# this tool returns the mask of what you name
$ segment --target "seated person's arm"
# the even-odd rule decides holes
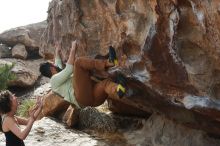
[[[62,84],[66,82],[67,78],[68,80],[71,75],[72,75],[73,71],[73,67],[75,59],[76,51],[77,47],[76,45],[76,41],[74,41],[73,40],[71,49],[70,53],[65,69],[58,73],[52,76],[51,80],[50,81],[52,89],[52,90],[57,88],[62,85]]]
[[[70,53],[67,63],[68,64],[74,65],[74,64],[76,57],[77,46],[77,42],[76,41],[72,41]]]
[[[63,69],[63,66],[61,58],[56,57],[55,60],[55,61],[54,65],[60,68],[61,69]]]
[[[61,69],[63,69],[63,65],[62,60],[60,55],[61,53],[61,47],[59,43],[57,42],[55,42],[55,49],[56,47],[55,54],[55,65]]]

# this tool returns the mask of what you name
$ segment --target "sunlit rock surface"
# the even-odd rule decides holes
[[[180,124],[177,124],[172,121],[165,118],[165,117],[156,114],[147,119],[134,118],[128,117],[115,117],[117,128],[114,132],[105,131],[99,132],[95,131],[87,130],[80,131],[76,129],[66,129],[65,125],[53,120],[54,119],[44,118],[39,121],[35,122],[33,127],[30,133],[25,141],[26,146],[64,146],[76,146],[80,145],[85,146],[96,146],[94,145],[103,146],[109,146],[116,145],[114,146],[129,145],[127,146],[133,145],[156,146],[190,146],[188,145],[197,146],[219,146],[220,141],[214,138],[209,137],[203,132],[198,130],[194,130],[184,127]],[[0,145],[5,145],[5,139],[4,135],[0,132]]]
[[[112,74],[116,69],[122,72],[129,78],[129,92],[126,98],[119,100],[115,99],[109,100],[112,110],[119,113],[148,115],[155,111],[165,114],[166,116],[192,128],[201,129],[209,133],[220,135],[220,113],[219,109],[220,77],[219,69],[220,63],[219,59],[220,53],[219,48],[220,44],[220,20],[219,9],[220,1],[216,0],[188,0],[156,0],[148,1],[144,0],[134,1],[114,0],[108,1],[104,0],[96,1],[92,1],[52,0],[48,9],[48,25],[46,30],[43,35],[40,52],[46,58],[52,57],[54,51],[52,46],[55,41],[60,41],[62,48],[62,57],[63,61],[67,60],[71,41],[77,39],[81,41],[79,46],[78,53],[79,56],[102,54],[107,54],[109,45],[115,47],[119,58],[120,66],[111,70]]]
[[[70,146],[85,145],[83,146],[92,145],[108,145],[102,140],[96,139],[92,137],[84,132],[82,132],[72,129],[66,129],[64,125],[48,118],[45,118],[41,120],[36,122],[35,123],[29,135],[25,141],[24,141],[26,146]],[[5,139],[3,135],[4,134],[0,134],[0,145],[5,145]]]

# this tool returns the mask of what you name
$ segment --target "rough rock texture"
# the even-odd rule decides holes
[[[46,21],[45,21],[37,23],[33,24],[32,24],[25,26],[15,28],[5,31],[4,32],[0,34],[0,42],[7,45],[12,47],[17,44],[20,43],[24,44],[27,48],[27,50],[35,50],[39,48],[40,44],[40,38],[45,30],[45,29],[47,25]]]
[[[77,109],[72,107],[72,105],[69,105],[69,106],[62,118],[62,121],[68,125],[68,127],[74,127],[76,124],[77,126],[77,124],[79,117],[79,110],[77,110]]]
[[[160,115],[154,114],[148,120],[144,120],[140,121],[139,119],[140,126],[141,125],[139,129],[130,131],[124,133],[124,137],[126,137],[128,143],[132,145],[136,145],[136,144],[148,146],[218,146],[220,141],[216,139],[208,137],[203,131],[195,130],[188,128],[176,123],[171,120],[169,120],[164,117]],[[132,123],[131,125],[132,127],[136,124]],[[143,137],[143,133],[145,134]]]
[[[64,112],[65,113],[69,106],[69,103],[63,100],[63,98],[56,94],[52,92],[49,92],[49,93],[43,96],[43,106],[42,111],[39,117],[38,118],[40,119],[46,116],[55,116],[60,118],[61,120]]]
[[[12,49],[12,57],[25,60],[26,59],[28,54],[24,45],[22,44],[19,44],[15,45]]]
[[[96,138],[92,137],[88,134],[87,133],[71,129],[66,129],[65,125],[61,123],[59,123],[53,119],[47,118],[43,118],[42,120],[38,121],[35,122],[30,133],[24,141],[25,145],[28,146],[79,146],[77,145],[86,146],[93,146],[97,145],[102,146],[109,146],[112,144],[108,144],[108,142],[104,139]],[[0,145],[5,145],[5,138],[3,133],[1,131],[0,136]]]
[[[147,120],[145,119],[118,117],[116,121],[122,124],[118,125],[117,129],[114,133],[104,132],[95,132],[83,131],[75,129],[67,129],[64,124],[58,122],[53,119],[49,118],[44,118],[41,120],[35,122],[30,133],[25,140],[25,145],[30,146],[79,146],[98,146],[132,146],[136,145],[141,146],[219,146],[220,141],[216,139],[208,137],[204,132],[197,130],[192,130],[165,118],[165,117],[158,115],[154,115]],[[4,134],[0,131],[0,145],[5,145],[5,138]]]
[[[34,61],[25,61],[25,62],[21,60],[11,59],[0,59],[0,65],[6,64],[10,64],[15,63],[15,65],[12,70],[13,74],[14,72],[16,76],[16,79],[9,82],[9,86],[26,87],[30,87],[34,85],[38,78],[40,74],[38,70],[39,66],[39,62],[41,62],[40,60]]]
[[[36,88],[33,94],[34,97],[43,96],[47,94],[51,91],[51,84],[50,83],[46,83],[40,86],[41,87]]]
[[[155,111],[165,114],[166,116],[190,127],[201,129],[207,132],[220,135],[220,79],[220,62],[219,60],[220,52],[219,48],[220,44],[220,21],[219,0],[153,0],[149,1],[143,0],[136,1],[126,0],[98,0],[89,1],[79,0],[53,0],[50,4],[48,11],[48,25],[46,30],[43,35],[40,53],[46,57],[53,56],[53,50],[52,48],[54,41],[60,41],[62,48],[62,57],[64,61],[67,59],[70,45],[72,40],[79,39],[80,41],[78,56],[82,56],[86,55],[93,56],[98,53],[103,54],[107,53],[109,44],[115,47],[119,58],[120,66],[110,71],[112,74],[116,70],[123,72],[129,79],[129,86],[127,98],[121,100],[113,98],[110,103],[112,110],[125,113],[130,113],[130,110],[124,107],[132,107],[133,114],[141,112],[145,113],[146,115]]]
[[[116,131],[116,128],[114,119],[112,119],[112,117],[107,114],[103,113],[104,112],[99,112],[96,108],[90,107],[86,107],[80,111],[79,118],[79,126],[84,129],[91,129],[99,131],[112,132]]]
[[[0,58],[10,58],[12,55],[11,49],[6,45],[4,44],[0,44]]]

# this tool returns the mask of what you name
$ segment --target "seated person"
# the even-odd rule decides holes
[[[94,59],[86,57],[76,57],[77,45],[76,41],[73,41],[68,60],[64,69],[63,70],[62,62],[60,58],[60,53],[61,47],[58,45],[56,45],[55,60],[55,65],[51,63],[47,62],[40,65],[40,70],[41,74],[47,77],[52,78],[50,80],[52,91],[62,96],[65,100],[74,105],[78,108],[82,108],[86,106],[98,106],[102,104],[106,100],[108,96],[119,97],[125,96],[126,88],[125,89],[126,80],[122,74],[118,74],[116,82],[114,82],[108,78],[103,80],[99,82],[94,82],[91,78],[91,71],[95,70],[102,71],[114,66],[117,62],[116,61],[116,54],[114,48],[110,47],[109,55],[109,59]]]

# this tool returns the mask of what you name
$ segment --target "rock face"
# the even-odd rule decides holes
[[[78,51],[78,56],[93,56],[98,53],[103,54],[107,53],[109,44],[115,47],[119,58],[120,65],[117,69],[125,74],[129,79],[127,97],[122,99],[110,99],[111,106],[112,110],[129,114],[131,112],[125,107],[131,107],[134,114],[141,111],[144,114],[149,114],[155,111],[164,114],[168,117],[190,127],[204,130],[209,133],[220,135],[220,73],[220,24],[220,13],[219,8],[220,4],[220,0],[182,0],[156,0],[148,1],[144,0],[134,1],[115,0],[107,1],[106,0],[94,1],[53,0],[50,4],[48,11],[48,25],[46,30],[43,35],[40,52],[44,57],[53,56],[53,50],[52,48],[54,41],[60,41],[62,48],[62,59],[67,60],[71,41],[77,39],[81,41]],[[114,69],[110,72],[114,73]]]
[[[12,59],[3,59],[5,60],[0,59],[0,65],[6,64],[10,64],[15,63],[15,66],[13,67],[12,72],[16,75],[16,79],[9,82],[9,86],[26,87],[30,87],[34,85],[34,84],[37,80],[40,74],[38,70],[39,62],[39,60],[35,62],[31,61],[24,62],[20,60]]]
[[[43,106],[41,114],[39,117],[39,119],[40,119],[46,116],[56,116],[60,117],[61,115],[61,120],[63,115],[58,114],[58,113],[62,113],[66,111],[68,108],[70,104],[67,101],[63,100],[63,98],[56,94],[52,92],[49,92],[49,94],[44,95],[43,100]]]
[[[46,21],[44,21],[42,22],[33,24],[21,27],[14,28],[3,32],[3,33],[0,34],[0,42],[8,45],[9,46],[13,46],[19,43],[20,43],[24,44],[27,48],[29,50],[35,50],[39,48],[40,44],[40,38],[44,31],[47,25]]]
[[[165,117],[155,114],[154,114],[147,120],[142,120],[142,122],[140,122],[144,125],[139,129],[135,131],[129,132],[129,131],[123,134],[129,140],[127,140],[129,144],[133,145],[137,144],[149,146],[191,146],[189,145],[198,146],[218,146],[219,144],[219,140],[208,137],[204,132],[197,130],[190,129],[183,126],[165,118]],[[131,126],[135,126],[132,123]],[[143,136],[143,133],[145,133],[145,136]]]

